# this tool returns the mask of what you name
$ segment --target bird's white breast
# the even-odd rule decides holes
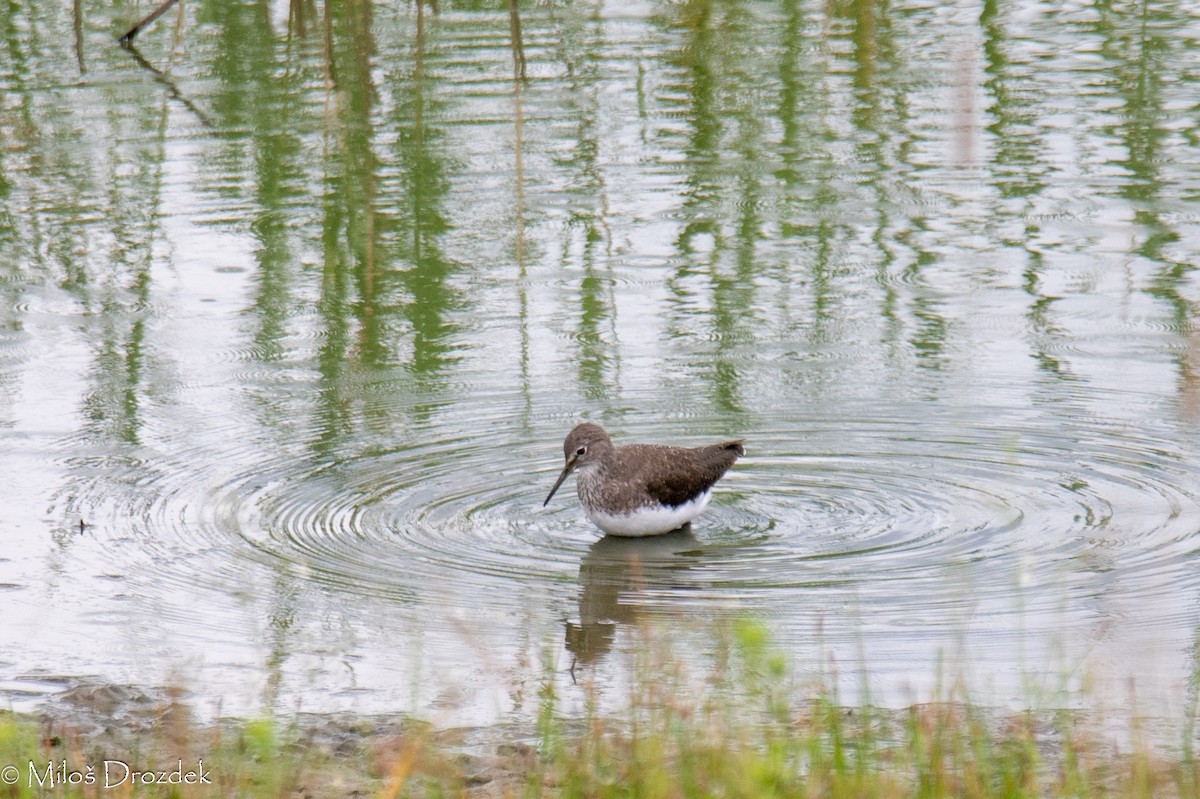
[[[589,519],[609,535],[627,537],[643,537],[667,533],[680,527],[700,514],[708,505],[712,493],[711,489],[676,507],[662,505],[639,508],[628,514],[610,514],[602,510],[585,507]]]

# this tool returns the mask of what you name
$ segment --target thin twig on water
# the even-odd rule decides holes
[[[207,127],[214,128],[214,124],[202,110],[182,92],[169,75],[151,64],[145,58],[132,43],[122,40],[121,45],[134,59],[138,65],[152,74],[157,82],[165,86],[171,97],[177,100],[193,113],[199,121]]]
[[[159,6],[129,29],[120,37],[119,42],[123,44],[129,44],[140,31],[158,18],[177,2],[177,0],[165,0]]]

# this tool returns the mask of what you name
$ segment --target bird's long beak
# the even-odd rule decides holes
[[[567,477],[574,469],[576,464],[576,458],[571,458],[567,462],[542,506],[545,507]]]

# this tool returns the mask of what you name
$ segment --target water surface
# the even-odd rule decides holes
[[[0,24],[0,484],[1,687],[17,707],[42,699],[67,675],[143,685],[182,681],[202,709],[413,711],[450,724],[532,715],[543,668],[555,671],[565,707],[584,701],[568,669],[592,678],[602,702],[619,703],[643,619],[679,630],[673,653],[703,670],[730,618],[763,617],[801,674],[828,672],[885,704],[925,697],[946,674],[963,674],[986,701],[1022,703],[1032,693],[1067,701],[1076,687],[1167,711],[1192,701],[1200,614],[1199,339],[1198,331],[1200,16],[1187,4],[626,3],[521,7],[519,49],[508,14],[472,4],[354,6],[193,2],[157,21],[127,51],[113,44],[126,10],[85,3],[12,10]],[[570,485],[543,510],[569,427],[584,419],[603,423],[617,440],[692,444],[743,436],[748,451],[692,530],[651,541],[607,541],[581,516]]]

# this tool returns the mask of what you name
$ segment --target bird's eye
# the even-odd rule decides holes
[[[586,452],[586,447],[579,447],[574,454],[578,457],[583,456]]]

